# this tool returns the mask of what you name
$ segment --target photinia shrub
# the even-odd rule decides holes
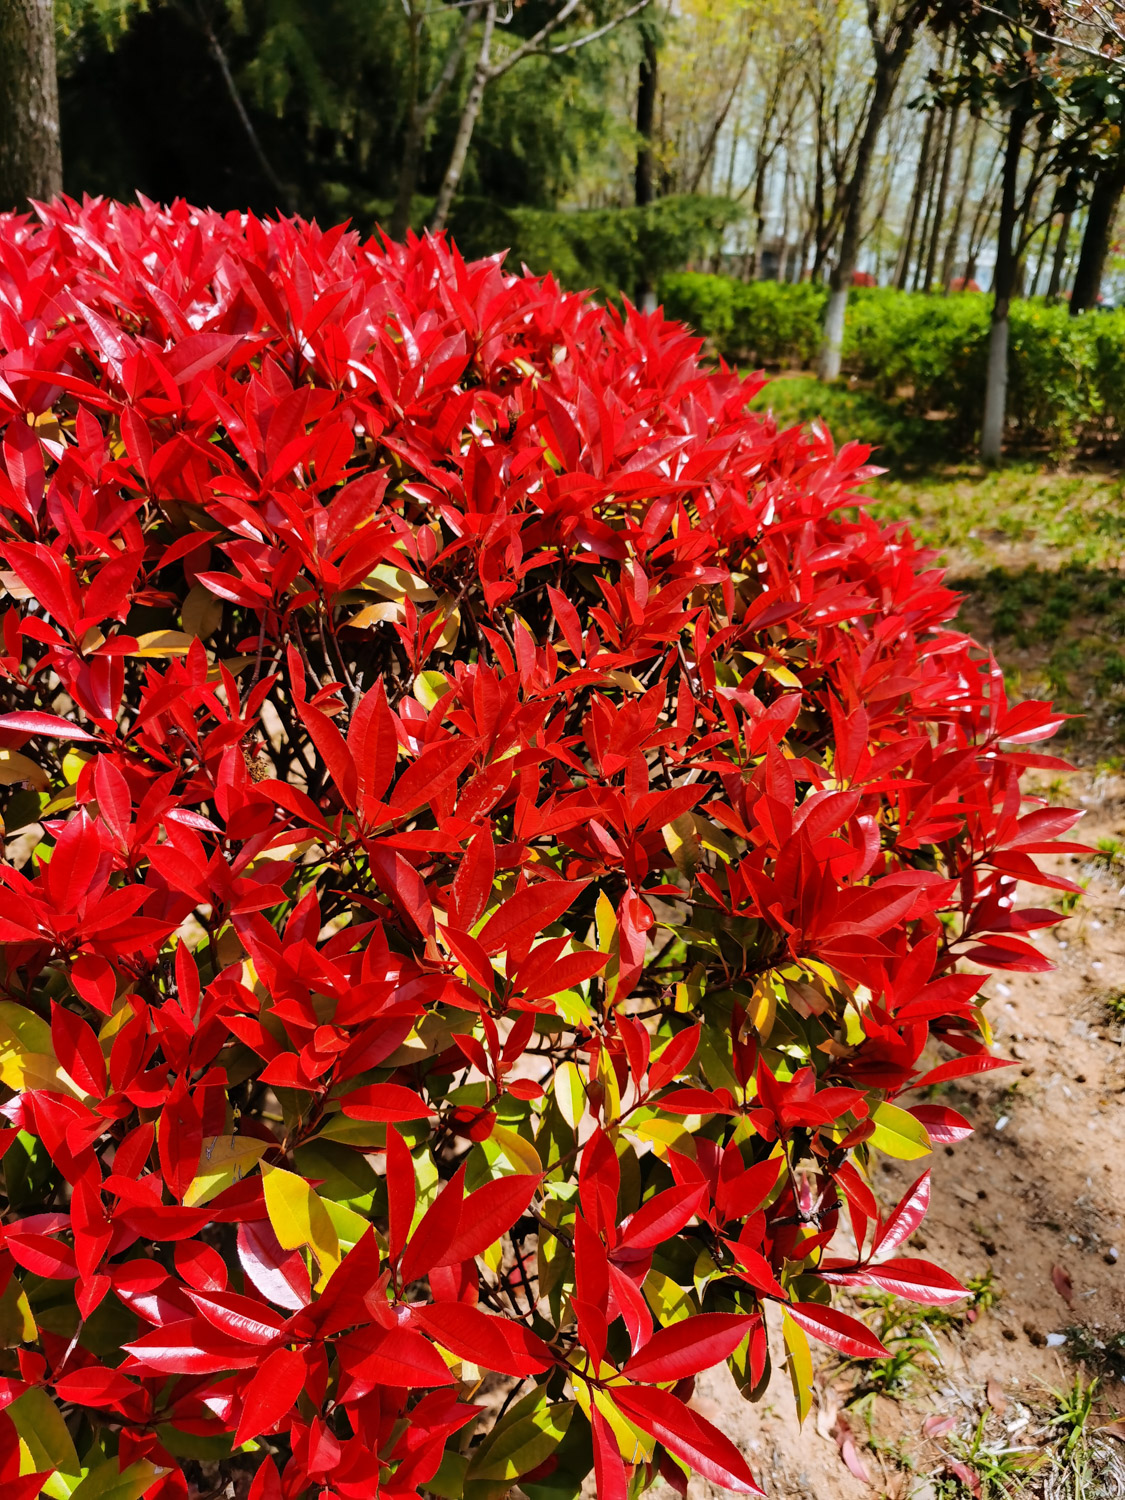
[[[1,771],[8,861],[0,871],[0,1060],[4,1209],[0,1255],[0,1473],[13,1500],[169,1500],[191,1494],[278,1497],[575,1496],[590,1473],[605,1500],[696,1473],[742,1494],[757,1488],[739,1448],[690,1406],[695,1375],[724,1360],[746,1396],[765,1389],[775,1331],[803,1414],[812,1398],[809,1338],[856,1357],[883,1352],[862,1320],[832,1305],[833,1288],[877,1288],[931,1304],[963,1294],[947,1271],[902,1250],[928,1205],[928,1173],[896,1205],[879,1203],[871,1170],[881,1153],[911,1160],[970,1131],[932,1087],[994,1066],[978,995],[987,970],[1047,968],[1027,933],[1059,917],[1012,904],[1017,880],[1076,890],[1035,864],[1076,815],[1025,801],[1019,780],[1061,718],[1041,702],[1008,703],[998,668],[950,625],[958,600],[904,530],[879,527],[856,502],[867,452],[746,413],[759,381],[701,367],[698,340],[660,315],[619,314],[431,239],[383,246],[345,231],[191,209],[66,202],[0,224]]]

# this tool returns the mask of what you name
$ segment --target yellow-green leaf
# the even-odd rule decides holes
[[[804,1331],[787,1312],[783,1311],[783,1337],[788,1356],[788,1366],[796,1403],[799,1422],[803,1423],[812,1403],[813,1370],[811,1352],[807,1336]]]
[[[929,1154],[933,1147],[925,1127],[913,1116],[903,1109],[884,1101],[874,1111],[871,1117],[875,1126],[874,1134],[870,1138],[870,1144],[890,1156],[904,1160],[912,1160]]]
[[[187,592],[181,610],[181,623],[187,636],[207,640],[222,624],[223,601],[213,594],[203,584],[197,583]]]
[[[587,1097],[581,1073],[574,1061],[567,1060],[557,1069],[554,1078],[554,1097],[564,1119],[571,1129],[577,1129],[579,1122],[586,1110]]]
[[[10,749],[0,748],[0,785],[14,785],[26,782],[41,792],[47,788],[49,781],[46,771],[20,752]]]
[[[186,1207],[193,1207],[202,1205],[248,1174],[254,1167],[268,1148],[268,1142],[248,1137],[227,1134],[223,1136],[204,1138],[198,1171],[183,1199]]]
[[[58,1090],[60,1081],[58,1064],[54,1053],[49,1024],[29,1010],[12,1002],[0,1002],[0,1081],[15,1090],[34,1089]]]
[[[484,1145],[485,1152],[492,1164],[501,1168],[506,1166],[516,1173],[542,1174],[543,1163],[534,1145],[509,1127],[496,1125]]]
[[[0,1296],[0,1348],[14,1348],[20,1344],[34,1341],[37,1337],[37,1328],[25,1290],[17,1277],[10,1275],[6,1288]]]
[[[648,1303],[660,1325],[665,1326],[681,1321],[692,1315],[696,1309],[690,1294],[671,1277],[657,1270],[651,1270],[645,1278],[642,1289]]]
[[[439,700],[451,690],[452,686],[444,673],[436,670],[426,670],[415,677],[413,686],[415,698],[428,712],[432,710]]]
[[[127,654],[135,657],[154,658],[161,658],[186,655],[196,637],[184,631],[162,629],[145,633],[138,637],[137,649]]]
[[[282,1247],[288,1249],[310,1248],[315,1255],[321,1271],[320,1287],[324,1285],[341,1260],[338,1235],[325,1203],[301,1176],[263,1163],[264,1192],[268,1217]]]

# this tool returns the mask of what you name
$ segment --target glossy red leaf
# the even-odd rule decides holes
[[[410,1121],[430,1117],[434,1112],[420,1095],[402,1085],[390,1084],[374,1084],[361,1087],[347,1095],[342,1106],[344,1114],[353,1119],[386,1122]]]
[[[278,1426],[293,1406],[304,1385],[306,1372],[305,1360],[296,1352],[283,1347],[272,1351],[256,1371],[242,1394],[241,1412],[233,1441],[235,1448]]]
[[[654,1383],[676,1381],[699,1374],[724,1360],[738,1347],[756,1316],[720,1313],[701,1313],[655,1331],[642,1350],[631,1357],[622,1367],[622,1374],[633,1380]]]
[[[834,1348],[850,1357],[865,1358],[887,1357],[888,1352],[884,1345],[863,1323],[831,1306],[811,1303],[789,1303],[786,1310],[796,1323],[813,1338]]]
[[[761,1495],[765,1493],[756,1483],[742,1455],[730,1440],[709,1422],[670,1393],[653,1386],[616,1386],[611,1388],[611,1397],[617,1407],[629,1418],[712,1483],[739,1493]]]
[[[446,1266],[470,1259],[480,1254],[510,1229],[528,1208],[542,1179],[539,1174],[515,1174],[494,1179],[472,1193],[464,1200],[457,1231],[436,1265]]]

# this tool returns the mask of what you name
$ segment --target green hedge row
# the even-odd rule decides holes
[[[934,295],[859,288],[850,297],[845,331],[844,368],[911,416],[943,411],[960,441],[974,438],[982,409],[991,298],[985,294]],[[1008,416],[1022,440],[1047,443],[1055,453],[1064,453],[1080,441],[1121,441],[1125,434],[1125,312],[1092,312],[1072,319],[1065,307],[1034,299],[1012,304]],[[815,357],[827,293],[823,287],[766,282],[744,283],[717,276],[685,273],[664,277],[660,289],[666,312],[695,326],[727,360],[772,365],[807,367]]]

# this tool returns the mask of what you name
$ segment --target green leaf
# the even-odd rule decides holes
[[[89,1471],[72,1493],[70,1500],[136,1500],[164,1474],[170,1471],[145,1460],[138,1460],[121,1471],[115,1458]]]
[[[322,1198],[350,1204],[355,1209],[370,1209],[379,1179],[364,1155],[336,1141],[317,1139],[298,1147],[294,1153],[294,1161],[301,1175],[319,1181],[318,1192]]]
[[[26,1448],[31,1461],[30,1473],[56,1469],[66,1476],[79,1477],[82,1469],[73,1441],[58,1407],[41,1387],[31,1387],[8,1406],[5,1412],[15,1425],[22,1446]]]
[[[515,1406],[504,1421],[497,1426],[471,1460],[466,1477],[468,1481],[493,1480],[512,1483],[522,1475],[538,1467],[553,1453],[565,1435],[574,1411],[574,1402],[548,1403],[545,1388],[539,1387]]]
[[[426,1482],[426,1490],[438,1496],[443,1500],[460,1500],[464,1493],[465,1479],[468,1462],[467,1457],[452,1449],[448,1449],[443,1453],[441,1463],[435,1475]]]
[[[925,1127],[908,1112],[887,1102],[881,1102],[871,1116],[875,1126],[874,1134],[870,1138],[870,1144],[888,1155],[898,1159],[911,1160],[931,1153],[932,1145]]]
[[[24,1289],[18,1278],[13,1275],[9,1277],[8,1284],[0,1298],[0,1348],[13,1348],[22,1343],[35,1341],[37,1334],[36,1324]]]

